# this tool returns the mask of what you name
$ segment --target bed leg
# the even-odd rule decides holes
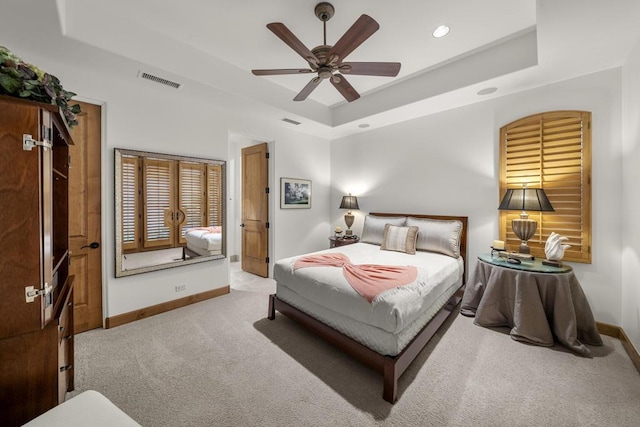
[[[269,297],[268,320],[274,320],[275,318],[275,299],[276,295],[272,293]]]
[[[397,401],[397,390],[398,378],[394,359],[389,357],[385,357],[384,361],[383,378],[383,399],[393,404]]]

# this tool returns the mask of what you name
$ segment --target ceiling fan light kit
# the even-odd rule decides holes
[[[321,2],[314,7],[315,16],[323,22],[323,44],[315,47],[310,50],[282,23],[268,23],[266,27],[301,56],[308,64],[310,68],[294,69],[253,69],[252,74],[259,76],[310,73],[317,73],[317,77],[312,78],[310,82],[295,96],[294,101],[303,101],[309,96],[322,80],[329,80],[332,84],[349,103],[361,97],[342,74],[394,77],[399,73],[401,64],[397,62],[342,62],[348,55],[380,28],[379,24],[372,18],[364,14],[357,20],[333,46],[327,44],[326,37],[326,22],[336,13],[334,8],[329,2]]]

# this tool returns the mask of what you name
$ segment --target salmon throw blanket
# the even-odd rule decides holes
[[[417,268],[413,266],[399,266],[366,264],[356,265],[352,264],[347,256],[341,253],[327,253],[325,254],[316,254],[304,256],[296,260],[293,267],[294,270],[306,267],[316,267],[327,266],[342,267],[344,276],[347,281],[353,288],[357,292],[365,298],[371,303],[376,296],[384,291],[411,283],[415,281],[417,276]]]

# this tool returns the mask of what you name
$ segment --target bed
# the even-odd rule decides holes
[[[183,260],[189,257],[206,256],[217,255],[221,254],[222,242],[222,227],[218,226],[214,226],[210,227],[197,227],[188,229],[185,233],[186,246],[183,247]]]
[[[353,244],[279,260],[273,267],[277,293],[270,295],[268,318],[274,321],[277,311],[301,324],[327,341],[383,375],[383,398],[390,403],[396,402],[398,379],[460,302],[466,274],[467,250],[467,217],[379,213],[370,213],[366,217],[360,242]],[[378,275],[381,266],[399,273],[415,272],[399,286],[377,286],[392,277]],[[375,271],[368,277],[370,267]]]

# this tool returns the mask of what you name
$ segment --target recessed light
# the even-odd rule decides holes
[[[495,87],[490,87],[482,89],[476,93],[478,94],[476,95],[487,95],[493,93],[497,91],[497,88]]]
[[[446,36],[449,32],[450,31],[450,27],[446,25],[440,25],[433,31],[432,35],[436,38],[440,38]]]
[[[357,126],[360,128],[368,128],[370,125],[366,123],[364,123]]]

